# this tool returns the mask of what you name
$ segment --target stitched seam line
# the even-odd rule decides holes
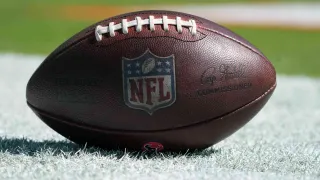
[[[249,106],[262,98],[276,88],[276,83],[263,94],[257,98],[248,103],[233,111],[212,119],[205,120],[197,123],[191,124],[184,126],[170,129],[156,130],[149,130],[145,131],[141,130],[130,130],[110,129],[100,129],[96,127],[91,126],[85,127],[87,126],[83,126],[78,123],[73,122],[69,122],[65,120],[61,120],[49,114],[50,113],[42,112],[37,108],[36,108],[28,102],[27,103],[31,108],[37,110],[37,113],[41,114],[45,116],[49,116],[49,117],[58,121],[62,123],[68,124],[72,126],[74,126],[87,130],[91,130],[100,132],[104,133],[108,132],[123,133],[150,133],[163,132],[177,130],[186,128],[199,125],[213,121],[220,120],[227,116],[229,116],[236,113],[246,107]]]
[[[61,51],[55,52],[55,54],[50,58],[54,58],[59,56],[62,54],[69,48],[75,44],[77,44],[84,40],[88,37],[92,35],[90,34],[95,31],[94,26],[96,26],[101,23],[108,22],[106,21],[111,21],[120,19],[124,19],[131,16],[131,13],[128,13],[121,16],[111,17],[107,19],[102,20],[90,26],[88,30],[85,31],[86,35],[83,37],[74,42],[71,43],[67,46],[61,49],[59,50]],[[139,11],[135,13],[138,14],[143,15],[152,13],[154,15],[163,15],[163,12],[152,11],[148,12],[143,11]],[[194,16],[177,12],[171,11],[166,11],[167,14],[179,14],[182,16],[188,17],[191,19],[195,18]],[[196,20],[195,23],[197,24],[201,24],[204,23],[200,20]],[[71,39],[70,37],[69,41]]]
[[[268,59],[262,55],[259,51],[257,51],[246,44],[232,37],[227,35],[215,30],[211,29],[201,26],[199,26],[199,28],[215,33],[224,37],[238,43],[247,48],[253,52],[257,54],[264,59],[270,63]]]

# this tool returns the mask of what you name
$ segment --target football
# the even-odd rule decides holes
[[[260,111],[270,98],[276,87],[276,73],[274,67],[264,54],[246,40],[228,29],[206,19],[185,13],[169,11],[139,11],[125,14],[103,20],[83,30],[72,37],[58,47],[45,59],[34,73],[27,84],[26,93],[27,104],[41,120],[54,130],[74,142],[109,149],[121,149],[153,151],[181,151],[207,148],[229,136],[245,125]]]

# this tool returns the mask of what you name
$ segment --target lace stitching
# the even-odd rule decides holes
[[[157,19],[150,15],[148,19],[142,19],[142,18],[138,16],[133,20],[128,22],[127,19],[122,19],[121,23],[115,24],[113,23],[115,22],[110,22],[108,26],[104,26],[98,25],[95,30],[95,34],[97,42],[102,40],[102,35],[105,34],[109,33],[110,37],[114,37],[115,35],[115,31],[120,30],[122,30],[122,33],[127,34],[128,34],[128,28],[131,27],[135,27],[136,32],[141,32],[142,30],[142,26],[147,25],[149,25],[149,27],[151,31],[155,31],[155,25],[163,25],[163,29],[166,31],[169,31],[169,25],[175,25],[177,29],[178,33],[182,33],[182,27],[189,27],[189,29],[192,35],[196,35],[197,31],[197,28],[195,20],[191,19],[188,21],[181,20],[181,17],[176,17],[176,19],[170,19],[169,20],[167,16],[162,16],[162,18],[157,18]]]

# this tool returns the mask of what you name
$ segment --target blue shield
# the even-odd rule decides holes
[[[174,55],[166,57],[159,57],[147,50],[145,53],[138,57],[133,59],[129,59],[124,57],[122,58],[123,82],[123,86],[124,100],[127,106],[131,107],[130,108],[143,110],[152,115],[156,110],[170,106],[175,102],[176,98],[175,66]]]

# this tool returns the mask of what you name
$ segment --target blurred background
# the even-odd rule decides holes
[[[319,64],[320,42],[320,1],[314,0],[225,0],[107,0],[22,0],[16,0],[4,1],[0,1],[0,19],[2,24],[0,30],[0,53],[15,53],[47,55],[51,52],[64,41],[74,34],[93,23],[100,20],[122,13],[139,10],[154,9],[163,9],[179,11],[197,15],[219,23],[229,28],[247,39],[261,50],[272,62],[275,66],[279,74],[293,75],[320,76]]]

